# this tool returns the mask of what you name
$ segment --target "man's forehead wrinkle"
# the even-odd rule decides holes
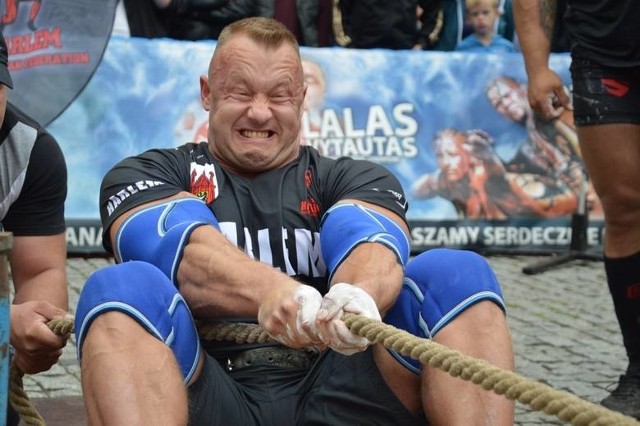
[[[258,85],[271,85],[273,86],[291,84],[298,90],[302,90],[303,84],[303,78],[299,63],[294,56],[286,56],[281,60],[274,63],[266,68],[256,69],[255,62],[250,53],[238,55],[238,51],[230,49],[223,49],[213,63],[212,70],[212,76],[217,83],[224,84],[225,81],[236,81],[241,80],[244,75],[252,75],[252,82]]]

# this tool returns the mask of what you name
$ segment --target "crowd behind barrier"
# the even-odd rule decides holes
[[[206,40],[216,39],[224,25],[236,20],[251,16],[269,16],[285,24],[297,37],[300,45],[311,47],[331,47],[408,49],[452,51],[465,38],[475,31],[470,7],[476,3],[463,0],[400,0],[392,2],[383,1],[337,0],[270,0],[225,2],[217,0],[186,1],[180,0],[118,0],[114,30],[116,34],[150,38],[163,37],[185,40]],[[497,19],[487,26],[487,30],[517,46],[513,16],[512,0],[490,0],[490,7],[495,9]],[[566,46],[556,46],[555,51],[566,51]],[[562,0],[558,7],[564,8]]]

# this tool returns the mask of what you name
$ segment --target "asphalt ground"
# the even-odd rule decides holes
[[[597,403],[606,396],[626,367],[626,358],[606,282],[602,262],[589,260],[575,260],[534,275],[523,274],[523,268],[549,258],[545,256],[500,256],[488,256],[502,286],[508,311],[508,320],[515,349],[517,372],[522,376],[571,393],[585,400]],[[80,371],[76,358],[75,341],[72,337],[58,363],[48,372],[23,377],[23,387],[29,398],[36,399],[81,396]],[[72,314],[85,281],[92,272],[111,263],[110,258],[72,258],[68,260],[69,300]],[[517,403],[516,425],[546,425],[565,424],[553,416],[534,410],[527,405]],[[46,419],[51,423],[58,419]]]

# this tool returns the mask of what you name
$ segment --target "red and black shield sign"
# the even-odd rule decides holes
[[[0,0],[0,25],[7,44],[9,55],[9,67],[14,85],[8,96],[10,101],[45,126],[57,118],[79,94],[91,78],[102,57],[112,30],[117,0]]]

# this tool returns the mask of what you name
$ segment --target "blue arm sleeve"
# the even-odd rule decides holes
[[[199,226],[210,225],[219,230],[219,224],[214,214],[204,202],[195,198],[184,198],[152,206],[141,210],[133,214],[122,224],[115,238],[115,253],[118,259],[122,262],[133,260],[145,261],[156,266],[175,284],[178,266],[182,258],[184,249],[192,232]]]
[[[392,220],[372,209],[356,204],[338,204],[327,211],[322,219],[320,233],[322,255],[329,272],[329,282],[338,267],[351,252],[360,244],[368,242],[376,242],[384,245],[393,251],[402,265],[406,265],[410,252],[410,243],[403,229]]]

